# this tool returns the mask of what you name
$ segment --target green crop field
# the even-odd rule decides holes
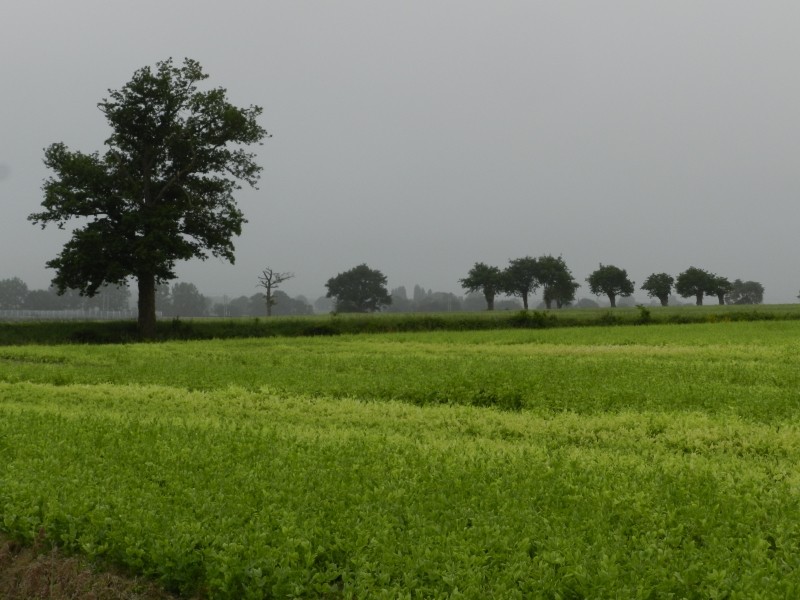
[[[800,598],[800,321],[760,322],[349,335],[329,337],[240,339],[95,346],[67,345],[0,346],[0,530],[27,543],[38,537],[101,563],[125,566],[183,594],[219,598]]]

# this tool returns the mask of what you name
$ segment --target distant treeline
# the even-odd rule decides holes
[[[460,282],[467,292],[464,296],[426,289],[416,284],[410,296],[405,286],[394,287],[381,311],[389,313],[431,313],[483,311],[487,309],[516,310],[528,307],[528,297],[541,290],[542,300],[534,308],[596,308],[601,306],[597,301],[587,298],[576,299],[576,290],[580,288],[561,257],[547,256],[535,258],[527,257],[511,260],[507,269],[477,263]],[[727,279],[692,266],[675,278],[665,273],[652,273],[640,288],[649,296],[648,304],[680,305],[673,292],[685,298],[693,298],[700,305],[704,296],[715,296],[720,304],[761,304],[765,288],[758,282]],[[55,287],[30,290],[21,278],[0,279],[0,310],[51,311],[88,311],[107,312],[134,310],[136,302],[127,286],[102,286],[94,297],[82,296],[75,290],[67,289],[60,295]],[[206,297],[191,282],[159,284],[156,291],[156,310],[161,317],[267,317],[267,297],[262,293],[232,297]],[[640,303],[633,298],[634,284],[625,271],[614,266],[602,265],[586,279],[592,293],[598,296],[608,296],[610,306],[632,306]],[[321,296],[312,303],[304,296],[290,297],[283,290],[271,290],[271,314],[278,316],[297,316],[343,312],[334,297]]]
[[[569,307],[575,302],[577,290],[580,286],[561,256],[543,255],[538,257],[527,256],[510,260],[508,266],[504,268],[479,262],[474,265],[460,282],[463,288],[472,293],[480,292],[484,297],[488,311],[494,308],[495,296],[501,293],[522,298],[523,308],[528,309],[528,300],[536,291],[541,291],[544,305],[547,309]],[[682,298],[694,298],[696,305],[702,305],[705,296],[715,297],[719,304],[760,304],[763,300],[764,288],[759,282],[736,279],[732,282],[726,277],[692,266],[674,277],[667,273],[651,273],[640,287],[652,299],[657,299],[662,306],[669,306],[673,291]],[[635,284],[628,276],[627,271],[614,265],[601,265],[585,279],[591,293],[597,296],[607,296],[610,307],[617,307],[617,298],[629,298],[634,294]]]

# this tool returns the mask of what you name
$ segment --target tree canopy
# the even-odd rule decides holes
[[[504,291],[511,296],[519,296],[523,302],[523,309],[528,310],[528,301],[529,295],[534,294],[540,285],[538,260],[529,256],[524,257],[510,260],[508,266],[504,272]]]
[[[616,306],[616,297],[621,296],[626,297],[632,295],[634,291],[634,284],[628,277],[626,270],[617,267],[612,265],[604,265],[601,263],[598,269],[591,273],[586,280],[589,285],[591,293],[598,295],[604,294],[608,296],[612,308]]]
[[[374,312],[379,310],[384,306],[390,305],[392,300],[386,287],[387,279],[380,271],[369,268],[366,264],[361,264],[328,280],[326,287],[328,291],[326,296],[335,300],[335,311],[340,312]]]
[[[487,310],[494,310],[494,304],[496,295],[502,292],[505,284],[503,273],[499,267],[486,265],[485,263],[477,262],[470,270],[465,278],[458,280],[462,287],[468,292],[478,292],[483,294],[487,304]]]
[[[131,276],[138,281],[139,328],[143,336],[151,337],[155,330],[155,286],[175,278],[176,261],[213,256],[234,262],[233,237],[239,235],[245,218],[233,199],[242,182],[255,187],[262,169],[244,146],[259,143],[269,134],[256,122],[263,109],[257,106],[239,108],[229,103],[223,87],[202,91],[197,85],[207,77],[198,62],[188,59],[178,68],[170,59],[136,71],[129,82],[98,103],[112,130],[103,155],[70,150],[61,142],[47,147],[44,162],[55,174],[44,182],[43,211],[30,215],[30,221],[45,226],[52,223],[61,228],[75,218],[80,222],[60,254],[46,265],[56,270],[54,281],[60,292],[72,287],[91,297],[104,284],[122,284]]]
[[[647,291],[650,298],[658,298],[662,306],[668,306],[668,301],[674,282],[674,278],[670,275],[666,273],[654,273],[649,275],[641,287],[641,289]]]
[[[719,305],[725,305],[725,298],[732,289],[732,283],[726,278],[721,276],[713,275],[709,289],[710,294],[717,296]]]
[[[675,289],[678,294],[685,298],[694,296],[698,306],[703,304],[703,296],[716,294],[715,279],[715,275],[709,272],[699,268],[692,266],[687,269],[678,275],[676,280]]]
[[[561,256],[544,255],[537,258],[537,280],[543,291],[543,298],[546,308],[550,309],[553,301],[559,309],[575,300],[576,291],[580,286],[574,279],[569,269]]]
[[[29,292],[27,284],[18,277],[11,278],[0,280],[0,309],[19,309],[24,306]]]
[[[729,304],[761,304],[763,300],[764,289],[763,285],[758,282],[752,281],[743,281],[737,278],[732,284],[731,289],[726,298]]]
[[[171,302],[169,310],[170,315],[178,317],[195,317],[208,315],[210,304],[209,300],[202,294],[194,284],[187,282],[178,282],[172,286],[171,293]]]

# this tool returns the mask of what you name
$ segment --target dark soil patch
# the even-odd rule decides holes
[[[25,546],[0,534],[0,598],[6,600],[175,600],[175,597],[163,591],[151,582],[117,573],[97,570],[81,558],[65,556],[59,549],[46,549],[40,544]]]

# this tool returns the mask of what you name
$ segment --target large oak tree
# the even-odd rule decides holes
[[[44,211],[30,215],[30,220],[43,226],[54,222],[60,229],[73,219],[79,222],[59,256],[46,264],[57,271],[54,281],[60,292],[72,287],[91,297],[105,284],[122,284],[132,276],[138,283],[138,326],[144,338],[155,335],[155,298],[157,285],[175,278],[176,261],[215,256],[234,262],[232,237],[239,235],[245,220],[234,199],[234,191],[241,189],[241,181],[254,187],[262,170],[245,146],[258,143],[269,135],[257,122],[261,107],[238,108],[228,102],[225,89],[198,90],[198,84],[207,78],[198,62],[188,59],[178,68],[170,59],[136,71],[130,81],[119,90],[109,90],[109,97],[98,103],[112,130],[103,155],[70,150],[62,143],[53,144],[45,150],[45,165],[56,174],[44,182]]]

